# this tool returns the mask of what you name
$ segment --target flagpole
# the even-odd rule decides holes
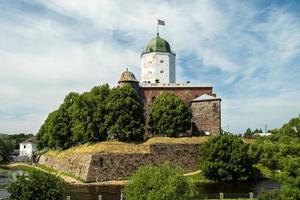
[[[159,36],[159,31],[158,18],[157,21],[157,36]]]

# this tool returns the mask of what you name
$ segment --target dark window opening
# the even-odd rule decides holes
[[[152,102],[154,102],[156,98],[155,96],[153,97],[152,98]]]

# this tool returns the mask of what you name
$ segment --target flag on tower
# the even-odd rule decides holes
[[[165,21],[158,19],[158,25],[166,26],[165,25]]]

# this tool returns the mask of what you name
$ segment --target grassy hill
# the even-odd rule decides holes
[[[65,157],[69,155],[81,153],[93,153],[97,152],[118,153],[150,153],[150,144],[157,144],[161,143],[168,144],[200,144],[206,142],[208,139],[208,137],[185,137],[181,138],[159,137],[153,137],[144,142],[138,143],[130,143],[114,141],[107,141],[96,143],[89,143],[74,147],[67,150],[61,151],[55,151],[53,150],[46,153],[47,156],[60,157]]]

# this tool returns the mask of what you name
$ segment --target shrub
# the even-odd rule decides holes
[[[142,167],[130,178],[129,183],[125,188],[125,199],[128,200],[153,200],[187,200],[196,199],[196,193],[193,187],[189,185],[189,184],[179,169],[174,170],[167,164],[159,166],[146,166]]]
[[[258,200],[278,200],[282,199],[280,197],[280,190],[276,189],[275,190],[269,191],[262,191],[259,195],[257,199]]]
[[[231,135],[218,135],[220,136],[211,137],[208,142],[201,146],[201,156],[200,167],[203,172],[205,177],[212,180],[217,181],[228,181],[245,180],[251,178],[253,170],[252,166],[253,162],[250,158],[247,152],[248,150],[248,145],[243,143],[242,139],[237,136]]]
[[[9,184],[7,189],[10,194],[9,200],[62,200],[65,189],[65,184],[57,177],[48,173],[43,172],[35,170],[29,172],[28,176],[24,175],[18,177],[16,181]]]

